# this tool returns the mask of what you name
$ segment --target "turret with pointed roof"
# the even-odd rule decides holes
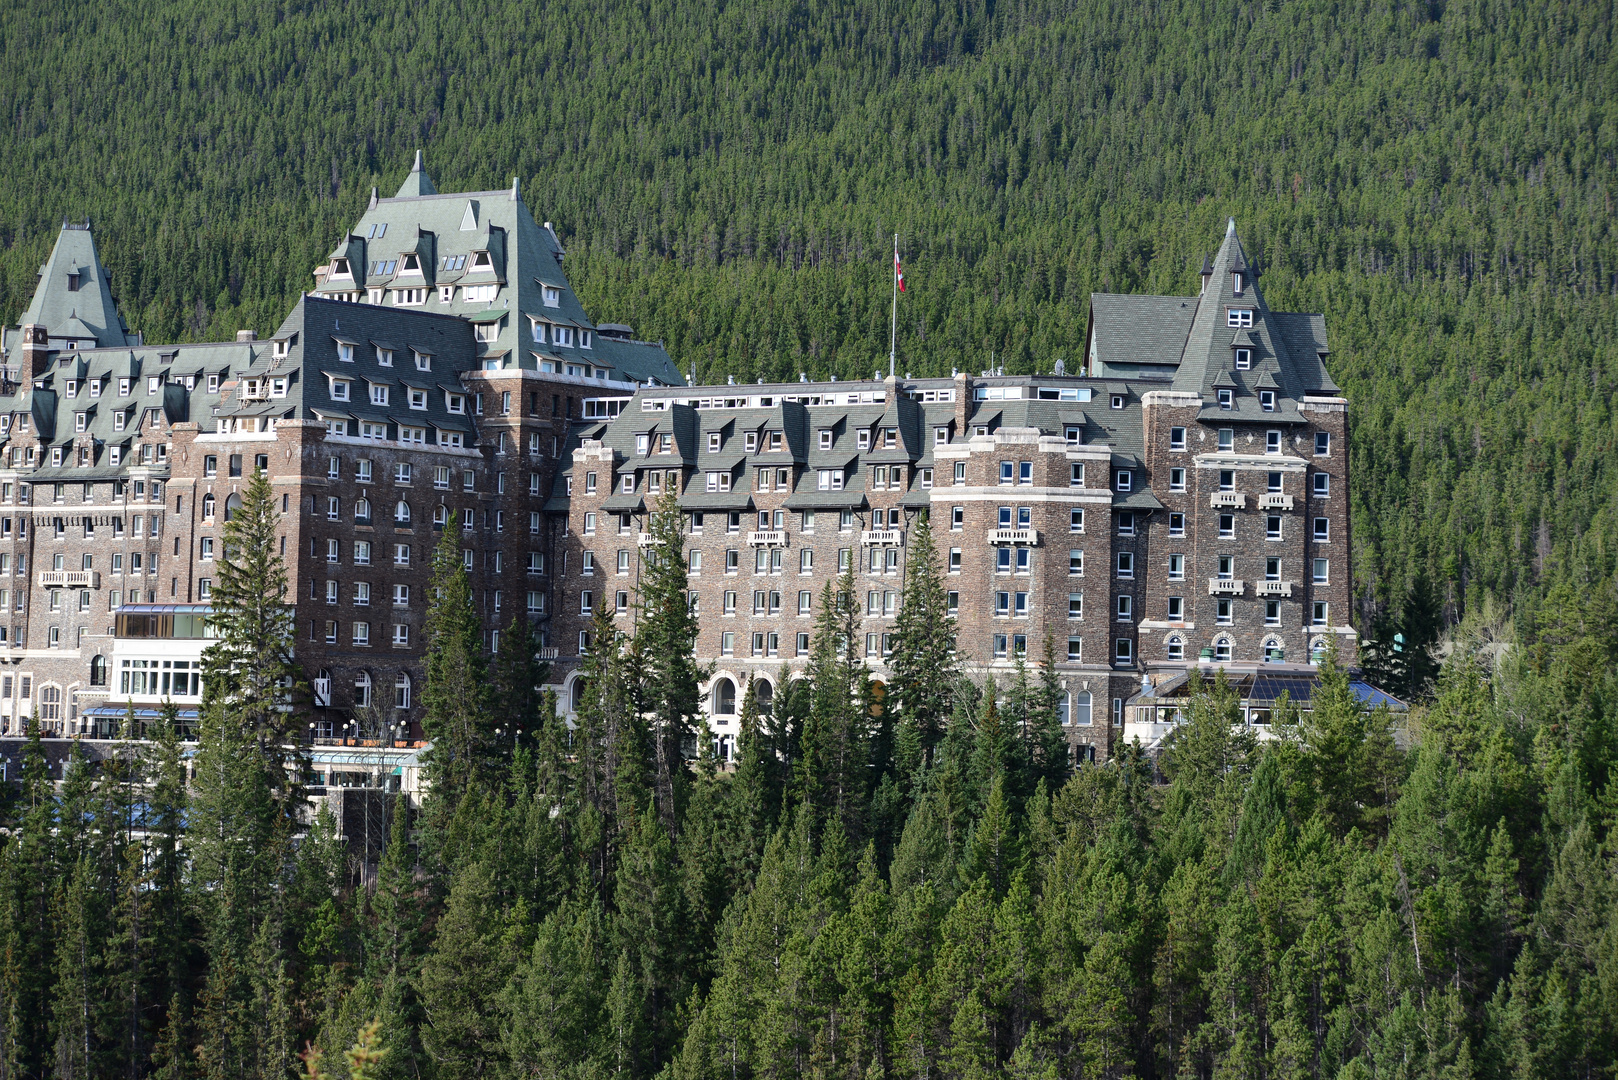
[[[101,262],[88,221],[82,224],[64,223],[51,253],[39,272],[39,281],[31,303],[20,319],[20,325],[44,325],[47,329],[52,349],[118,347],[137,343],[118,310],[110,289],[110,275]],[[8,331],[6,345],[9,350],[14,343]]]
[[[457,315],[476,324],[483,370],[530,370],[618,383],[682,385],[684,381],[661,344],[635,341],[611,324],[601,333],[582,307],[561,266],[565,251],[550,224],[538,225],[523,201],[518,180],[499,191],[440,193],[431,179],[418,149],[411,170],[393,198],[372,198],[359,222],[316,270],[316,294],[357,302],[402,306]]]

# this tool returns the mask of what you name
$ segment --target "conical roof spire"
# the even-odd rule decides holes
[[[422,151],[417,149],[415,159],[411,170],[395,197],[406,198],[437,194],[436,188],[425,170]]]

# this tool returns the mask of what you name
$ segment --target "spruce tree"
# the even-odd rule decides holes
[[[470,786],[484,777],[495,752],[494,730],[499,721],[489,708],[488,666],[481,627],[460,545],[461,529],[452,513],[434,550],[423,639],[426,646],[422,725],[432,745],[428,761],[431,819],[440,826],[451,817]]]
[[[863,837],[868,790],[869,716],[868,674],[860,654],[860,624],[851,564],[838,580],[835,591],[829,581],[823,589],[807,673],[811,699],[798,759],[794,764],[796,798],[811,811],[811,820],[816,831],[836,821],[846,836]]]
[[[653,543],[642,550],[645,562],[638,591],[634,651],[640,682],[641,709],[650,716],[655,768],[655,790],[659,817],[671,837],[676,833],[687,782],[684,763],[688,742],[695,737],[694,723],[702,713],[700,687],[708,671],[696,661],[694,652],[698,631],[697,617],[691,605],[684,541],[684,516],[672,487],[656,504],[650,515],[649,530]]]
[[[894,623],[892,654],[888,657],[888,709],[896,714],[899,729],[913,727],[924,751],[930,751],[940,738],[951,714],[959,662],[956,650],[956,620],[948,613],[948,601],[927,514],[919,514],[910,532],[906,576],[900,608]]]

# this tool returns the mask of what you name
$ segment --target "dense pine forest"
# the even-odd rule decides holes
[[[669,495],[653,517],[649,567],[626,625],[599,607],[574,731],[555,715],[533,639],[520,616],[487,656],[452,521],[434,558],[425,698],[431,789],[416,810],[392,795],[376,860],[339,840],[329,813],[307,815],[295,738],[308,688],[294,662],[271,487],[259,473],[227,533],[213,602],[221,638],[206,655],[200,740],[182,744],[171,715],[95,767],[78,754],[53,778],[34,728],[0,852],[0,1075],[7,1077],[322,1078],[979,1078],[1485,1078],[1610,1076],[1618,1059],[1618,707],[1618,618],[1561,584],[1543,607],[1534,648],[1450,656],[1428,705],[1406,720],[1366,710],[1332,661],[1307,713],[1280,703],[1271,741],[1257,742],[1222,674],[1208,681],[1159,759],[1128,744],[1107,764],[1069,767],[1049,649],[997,685],[955,652],[942,575],[927,525],[916,528],[885,695],[877,696],[855,647],[862,628],[851,575],[824,589],[809,660],[768,705],[744,694],[738,765],[722,770],[701,709],[679,508]]]
[[[1352,398],[1355,565],[1366,629],[1454,639],[1441,671],[1423,648],[1388,668],[1418,705],[1404,718],[1364,711],[1333,664],[1309,712],[1278,711],[1275,740],[1253,742],[1225,685],[1211,681],[1159,760],[1127,746],[1107,765],[1069,768],[1041,655],[998,686],[955,652],[925,528],[917,530],[885,698],[870,699],[855,607],[823,596],[811,658],[762,710],[744,693],[739,767],[721,770],[701,715],[678,527],[665,515],[632,621],[599,615],[576,732],[557,721],[523,623],[486,656],[456,552],[439,553],[427,637],[431,792],[416,809],[391,801],[379,859],[360,859],[307,804],[295,739],[308,687],[291,651],[268,487],[258,482],[230,525],[212,601],[224,636],[209,657],[198,740],[158,721],[108,761],[52,770],[36,740],[0,806],[0,1078],[748,1078],[1597,1078],[1618,1070],[1618,440],[1609,400],[1618,381],[1614,12],[1612,4],[1323,0],[1086,2],[420,3],[70,2],[0,10],[0,317],[16,322],[61,220],[91,218],[127,319],[151,341],[202,340],[273,327],[371,194],[395,189],[419,146],[441,190],[507,188],[512,178],[567,242],[570,277],[597,318],[628,322],[706,380],[869,374],[886,351],[890,236],[901,233],[909,283],[898,332],[902,369],[1038,371],[1080,356],[1091,291],[1195,292],[1197,267],[1235,216],[1272,308],[1326,312],[1336,377]]]
[[[1618,253],[1612,233],[1618,87],[1610,3],[1485,0],[1150,0],[958,0],[552,3],[115,0],[110,4],[13,4],[0,14],[0,317],[16,319],[61,219],[91,217],[129,321],[153,342],[227,337],[238,327],[273,328],[376,187],[391,195],[420,146],[441,190],[502,189],[517,175],[538,217],[553,221],[569,246],[571,279],[596,317],[630,323],[707,381],[871,372],[888,350],[888,247],[899,232],[911,278],[898,336],[903,367],[918,374],[964,369],[1043,370],[1080,357],[1091,291],[1195,292],[1197,267],[1235,215],[1273,308],[1327,313],[1335,374],[1354,399],[1355,534],[1363,619],[1401,607],[1411,584],[1427,579],[1451,622],[1475,612],[1480,631],[1498,637],[1531,612],[1551,580],[1609,583],[1618,557],[1613,392]]]

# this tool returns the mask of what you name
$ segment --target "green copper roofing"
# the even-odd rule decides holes
[[[40,279],[31,303],[20,319],[20,325],[44,324],[53,338],[75,337],[82,342],[86,334],[94,337],[94,346],[83,343],[78,347],[116,347],[132,343],[110,291],[110,277],[100,261],[89,225],[64,224],[48,259],[40,269]]]

